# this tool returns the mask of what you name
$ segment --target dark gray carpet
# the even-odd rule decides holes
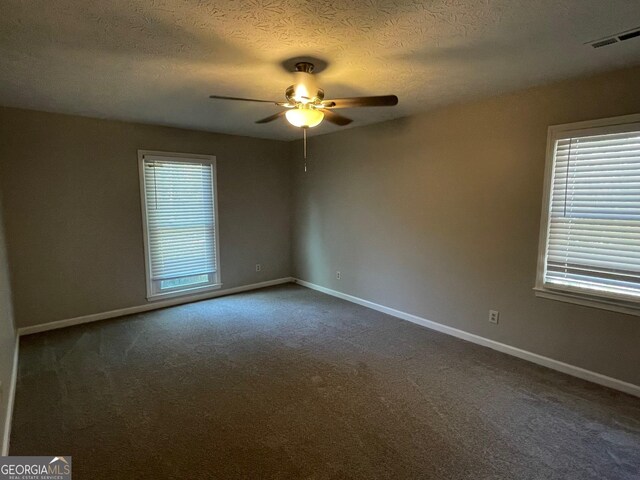
[[[289,285],[21,338],[19,375],[11,444],[11,455],[73,455],[74,479],[421,479],[640,479],[640,400],[295,285]]]

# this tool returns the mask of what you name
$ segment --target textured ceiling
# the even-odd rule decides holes
[[[288,58],[308,55],[324,59],[328,65],[318,78],[328,97],[396,93],[400,99],[398,107],[342,110],[355,119],[354,126],[395,118],[442,105],[560,79],[640,63],[640,38],[596,50],[583,43],[640,25],[640,0],[358,0],[344,1],[248,0],[2,0],[0,19],[0,104],[4,105],[280,139],[298,138],[300,131],[281,121],[259,126],[252,122],[276,111],[276,106],[208,100],[208,94],[243,96],[282,100],[285,88],[293,82],[281,63]],[[340,128],[324,123],[312,133],[325,133]]]

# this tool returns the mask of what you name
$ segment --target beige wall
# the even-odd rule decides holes
[[[225,288],[290,276],[290,174],[287,144],[283,142],[13,109],[0,108],[0,190],[3,194],[7,241],[11,267],[16,325],[22,327],[133,306],[146,304],[145,279],[137,157],[137,149],[211,154],[217,157],[221,273]],[[263,264],[263,272],[255,272],[255,263]]]
[[[2,393],[0,403],[0,447],[4,447],[4,436],[6,425],[7,412],[12,373],[13,369],[16,340],[16,334],[14,326],[11,296],[11,290],[9,282],[9,273],[4,234],[1,201],[0,203],[0,381]]]
[[[613,313],[534,297],[532,289],[535,280],[547,129],[550,125],[640,112],[640,68],[533,89],[483,101],[454,106],[418,116],[312,138],[309,143],[310,173],[303,174],[300,142],[291,145],[295,160],[294,229],[294,271],[301,279],[578,366],[640,385],[640,317]],[[487,322],[489,308],[501,311],[499,326]],[[335,280],[336,269],[342,272],[342,280]]]

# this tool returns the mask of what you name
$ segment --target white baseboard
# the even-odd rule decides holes
[[[0,456],[8,456],[12,421],[16,387],[18,367],[19,336],[16,335],[16,342],[14,350],[13,363],[12,372],[9,387],[6,393],[7,395],[7,407],[4,430],[2,440],[1,451]]]
[[[416,324],[477,344],[544,366],[557,371],[636,396],[640,398],[640,386],[629,383],[534,353],[492,340],[417,316],[350,295],[298,279],[294,281],[305,287],[367,307]]]
[[[77,325],[149,311],[212,298],[258,289],[280,284],[293,282],[295,280],[290,277],[286,277],[237,287],[194,295],[151,302],[147,304],[138,306],[130,307],[72,318],[31,326],[19,328],[17,333],[22,336]]]

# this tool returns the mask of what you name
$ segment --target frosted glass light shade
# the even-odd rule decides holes
[[[286,119],[293,125],[297,127],[314,127],[321,123],[324,117],[323,112],[310,108],[293,108],[285,112]]]

